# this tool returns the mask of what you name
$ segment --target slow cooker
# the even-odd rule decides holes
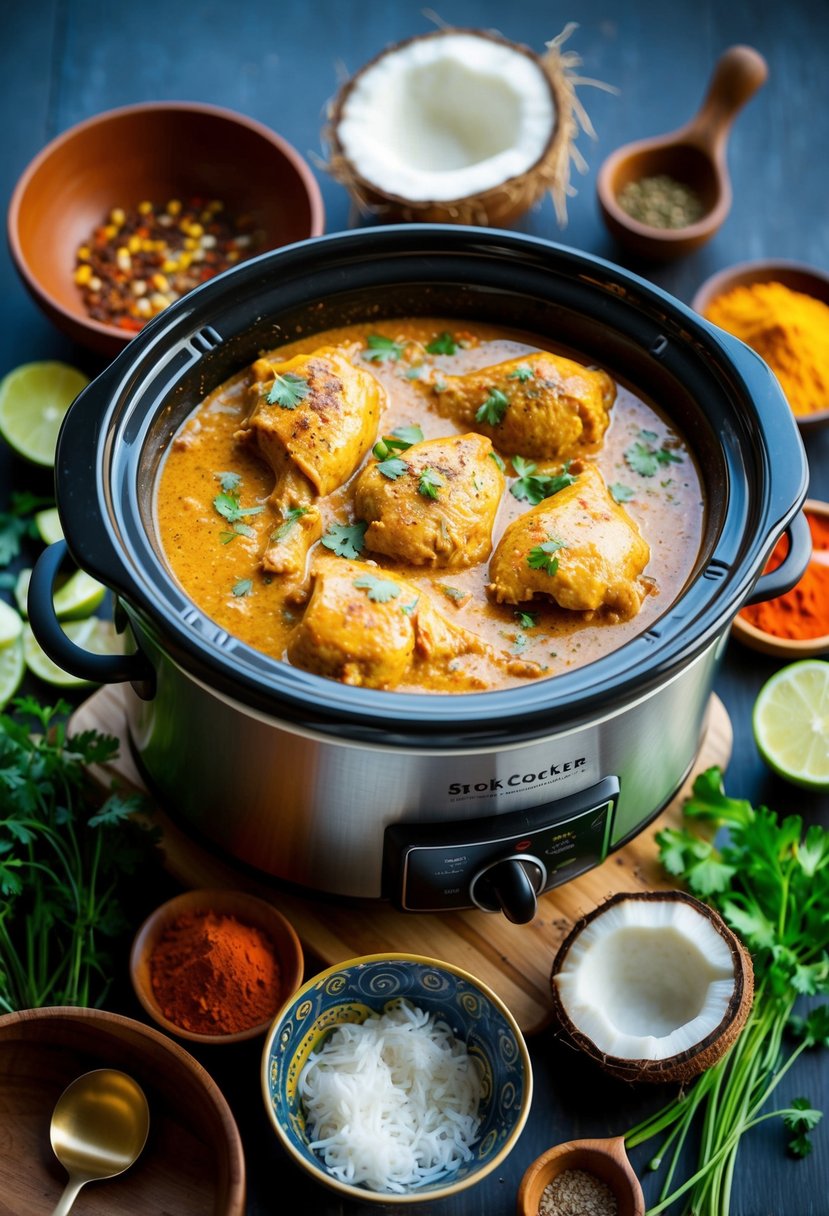
[[[306,241],[251,260],[205,284],[160,314],[73,403],[59,435],[55,495],[73,560],[115,592],[116,618],[130,639],[125,655],[91,655],[67,640],[54,616],[51,591],[67,547],[61,541],[43,552],[32,578],[29,604],[32,627],[45,650],[62,667],[96,682],[125,682],[131,747],[150,788],[166,810],[194,837],[279,884],[340,899],[380,900],[420,912],[478,906],[524,923],[533,917],[538,894],[595,866],[649,823],[679,789],[699,748],[714,680],[734,615],[744,603],[779,595],[797,582],[809,558],[808,528],[799,510],[807,490],[807,463],[794,418],[772,373],[755,354],[655,286],[603,260],[529,236],[453,225],[408,225],[366,229]],[[697,564],[681,595],[646,631],[594,663],[519,688],[464,694],[407,694],[346,686],[273,660],[220,629],[185,596],[165,563],[152,518],[154,487],[160,460],[181,421],[209,391],[263,352],[304,333],[362,320],[415,314],[478,319],[548,337],[626,380],[656,401],[687,438],[704,476],[707,518]],[[764,575],[765,560],[784,531],[790,548],[784,566]]]

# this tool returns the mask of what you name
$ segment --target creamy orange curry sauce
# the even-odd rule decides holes
[[[703,510],[700,476],[684,440],[657,409],[625,385],[525,335],[445,318],[413,318],[328,330],[271,351],[210,394],[179,429],[164,460],[157,484],[156,523],[167,561],[188,596],[221,627],[275,658],[350,684],[407,691],[463,692],[513,686],[590,663],[644,630],[678,597],[691,572],[702,540]]]

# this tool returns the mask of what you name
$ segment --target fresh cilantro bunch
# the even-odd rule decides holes
[[[14,700],[12,713],[0,714],[0,1010],[5,1011],[49,1005],[101,1006],[113,977],[113,959],[101,939],[112,941],[131,927],[125,912],[125,876],[137,874],[154,853],[156,833],[130,818],[142,805],[140,797],[113,793],[103,801],[95,797],[86,766],[112,760],[118,749],[118,740],[91,730],[68,736],[65,722],[70,707],[62,700],[53,707],[42,706],[31,696]]]
[[[735,1045],[685,1093],[626,1135],[626,1144],[631,1148],[662,1132],[668,1132],[650,1167],[657,1170],[668,1157],[666,1180],[658,1202],[648,1210],[648,1216],[662,1212],[683,1195],[694,1216],[727,1216],[736,1157],[742,1135],[760,1122],[781,1117],[789,1133],[788,1148],[795,1156],[805,1156],[812,1148],[809,1134],[823,1116],[806,1098],[794,1097],[781,1109],[766,1111],[766,1104],[803,1050],[829,1044],[829,1005],[818,1004],[804,1017],[792,1016],[799,997],[824,995],[829,989],[829,832],[814,824],[805,831],[800,816],[779,817],[772,811],[725,795],[720,768],[712,767],[698,777],[683,810],[689,825],[657,833],[661,862],[668,872],[720,912],[753,955],[756,995],[750,1016]],[[672,1182],[690,1127],[698,1127],[701,1138],[697,1171],[678,1187]]]

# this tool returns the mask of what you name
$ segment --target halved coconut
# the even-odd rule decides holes
[[[497,225],[510,223],[550,190],[562,225],[565,221],[571,159],[582,169],[585,163],[572,145],[580,127],[594,137],[593,129],[575,94],[576,83],[598,83],[576,79],[571,70],[581,62],[571,51],[563,55],[560,47],[576,26],[570,25],[548,44],[545,56],[488,31],[446,28],[400,42],[383,51],[343,85],[330,107],[324,138],[330,150],[329,171],[342,182],[362,209],[388,219]]]
[[[554,1006],[560,1022],[570,1039],[612,1075],[631,1081],[687,1081],[715,1063],[735,1041],[747,1018],[753,1000],[753,969],[749,953],[715,910],[685,892],[618,893],[577,922],[555,956],[551,979]]]

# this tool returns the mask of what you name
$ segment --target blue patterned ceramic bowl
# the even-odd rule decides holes
[[[497,995],[461,968],[410,953],[357,957],[321,972],[303,985],[280,1010],[268,1034],[262,1060],[263,1100],[279,1140],[295,1161],[318,1181],[350,1198],[390,1205],[442,1199],[477,1183],[499,1166],[513,1148],[526,1122],[532,1098],[531,1062],[522,1033],[510,1011]],[[472,1158],[443,1178],[396,1193],[346,1183],[333,1176],[310,1146],[303,1106],[298,1090],[299,1076],[311,1052],[320,1049],[327,1035],[341,1022],[362,1022],[371,1014],[382,1014],[390,1003],[401,999],[447,1022],[453,1034],[478,1061],[482,1078],[481,1123]]]

